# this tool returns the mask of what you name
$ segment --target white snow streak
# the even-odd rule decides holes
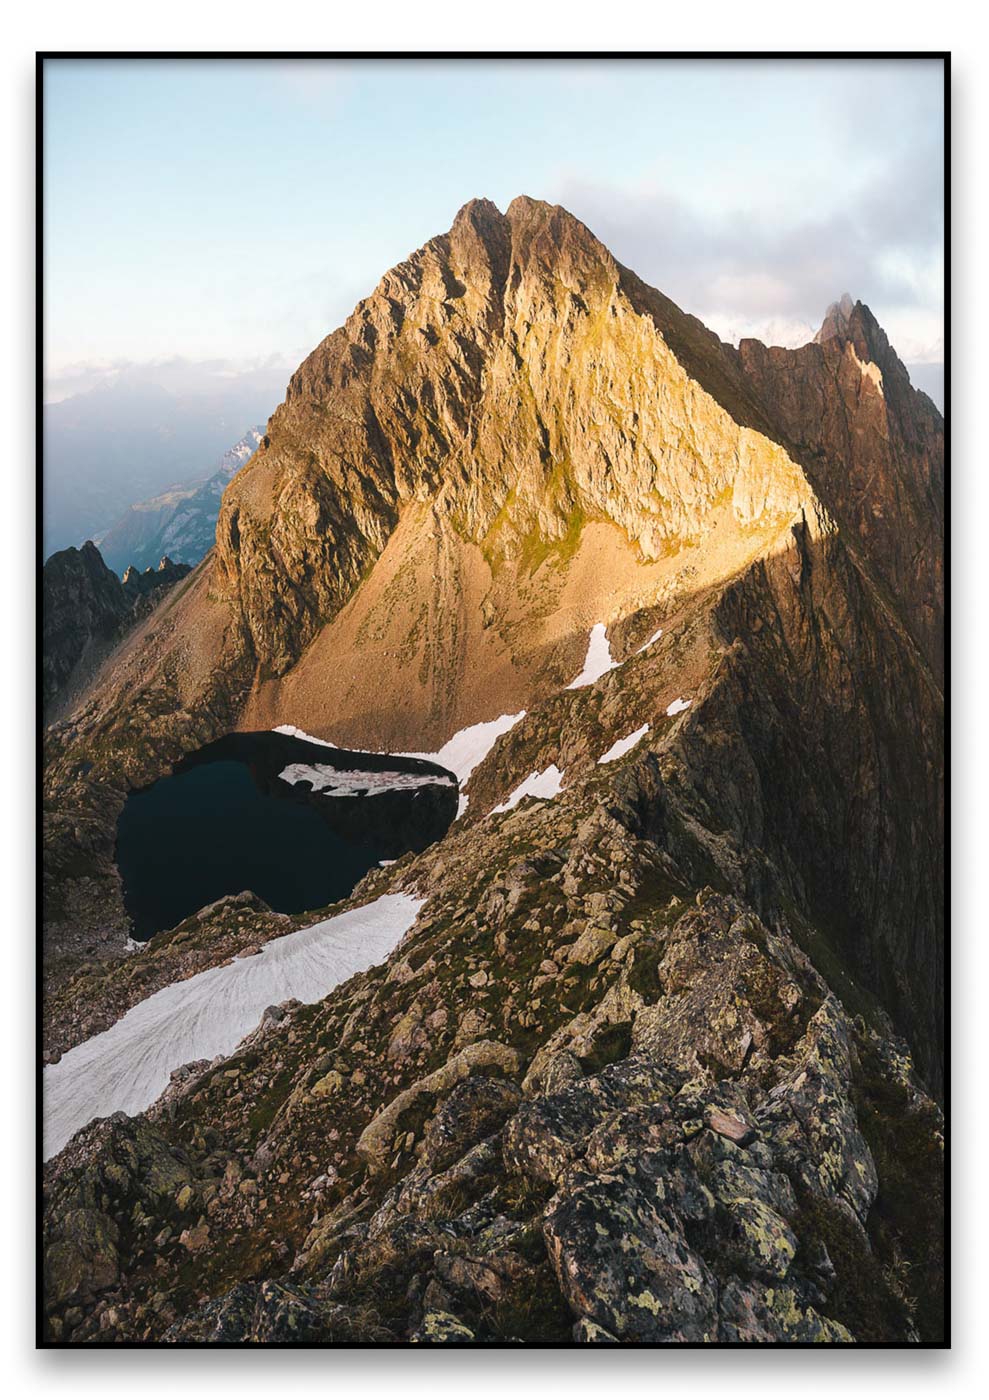
[[[583,688],[592,684],[603,675],[622,664],[612,657],[604,623],[598,623],[593,626],[590,635],[587,653],[582,671],[566,688],[571,689]]]
[[[285,734],[315,744],[326,747],[335,748],[342,747],[329,741],[318,738],[293,725],[287,724],[276,726],[273,732]]]
[[[662,635],[663,629],[659,628],[642,646],[638,648],[636,654],[640,654],[645,651],[655,643]]]
[[[302,781],[310,782],[313,792],[325,791],[329,796],[342,797],[373,796],[392,791],[416,789],[429,785],[453,786],[453,780],[444,774],[409,773],[392,770],[381,771],[336,769],[329,765],[296,763],[288,765],[278,776],[292,785]]]
[[[681,698],[677,698],[668,706],[666,712],[667,716],[673,716],[687,709],[691,705],[691,700],[684,700]]]
[[[171,1071],[191,1061],[230,1054],[241,1040],[257,1026],[266,1007],[293,998],[309,1003],[323,999],[337,984],[385,959],[411,927],[424,901],[401,893],[385,895],[367,905],[332,916],[310,927],[270,941],[257,956],[240,958],[164,988],[136,1005],[107,1030],[67,1052],[57,1064],[46,1067],[43,1080],[45,1161],[60,1150],[75,1132],[93,1119],[121,1110],[132,1115],[149,1107],[168,1085]]]
[[[497,805],[492,810],[492,814],[509,810],[525,797],[530,796],[542,799],[552,799],[560,792],[563,775],[556,765],[551,765],[546,770],[530,774],[510,795],[505,802]]]
[[[616,740],[612,745],[597,761],[599,765],[613,761],[621,757],[635,747],[649,730],[650,726],[647,722],[640,728],[622,739]]]

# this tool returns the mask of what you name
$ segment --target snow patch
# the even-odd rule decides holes
[[[575,689],[589,686],[609,671],[619,666],[620,662],[612,657],[604,623],[598,623],[593,626],[589,638],[588,648],[583,668],[579,675],[567,685],[567,689]]]
[[[429,785],[453,786],[453,778],[440,774],[407,773],[394,770],[381,771],[336,769],[329,765],[296,763],[289,765],[279,773],[279,778],[293,785],[302,781],[310,782],[313,792],[326,792],[328,796],[341,797],[373,796],[392,791],[416,789]]]
[[[513,728],[525,717],[526,710],[515,714],[501,716],[495,720],[483,722],[470,726],[456,733],[437,753],[404,753],[398,756],[429,760],[455,773],[461,786],[490,752],[498,738]]]
[[[507,714],[490,721],[484,721],[460,730],[436,752],[404,752],[394,756],[428,760],[454,773],[461,787],[465,784],[470,775],[489,753],[498,739],[517,725],[525,716],[526,710],[513,714]],[[285,724],[276,727],[275,731],[327,747],[341,747],[325,740],[317,739],[296,726]],[[461,793],[458,804],[458,819],[467,808],[468,798]],[[448,781],[437,775],[426,780],[436,782]],[[422,775],[413,775],[421,780]]]
[[[44,1068],[44,1160],[58,1152],[75,1132],[96,1117],[104,1117],[120,1110],[132,1115],[149,1107],[167,1087],[171,1071],[191,1061],[229,1055],[246,1035],[256,1028],[265,1009],[293,997],[307,1004],[323,999],[337,984],[385,959],[410,929],[424,901],[404,893],[388,895],[267,943],[257,955],[212,968],[164,988],[136,1005],[107,1030],[67,1052],[58,1063]]]
[[[597,761],[599,765],[613,761],[621,757],[635,747],[648,732],[650,726],[647,722],[640,728],[622,739],[615,741],[612,745]]]
[[[469,776],[493,748],[498,738],[513,728],[525,717],[526,711],[522,710],[516,714],[503,715],[493,720],[478,723],[460,730],[437,752],[405,752],[395,756],[422,759],[436,763],[454,773],[461,787],[465,784]],[[275,731],[326,747],[336,748],[340,746],[313,736],[296,726],[285,724],[276,726]],[[468,807],[468,797],[461,792],[458,799],[457,819],[461,818]],[[356,795],[356,792],[338,792],[333,795]],[[428,781],[443,782],[439,774]],[[290,765],[300,768],[304,765]]]
[[[340,746],[329,741],[317,738],[309,734],[300,728],[287,724],[275,726],[274,732],[298,738],[307,742],[330,748],[339,748]]]
[[[671,717],[687,709],[691,705],[691,700],[684,700],[681,698],[677,698],[667,707],[666,714]]]
[[[526,796],[530,796],[542,799],[551,799],[560,793],[563,774],[555,765],[550,765],[546,770],[530,774],[510,795],[505,802],[497,805],[492,810],[492,814],[509,810],[515,806]]]
[[[659,628],[643,645],[638,648],[636,654],[640,654],[645,651],[655,643],[663,634],[663,629]]]

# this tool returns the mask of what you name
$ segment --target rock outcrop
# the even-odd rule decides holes
[[[134,623],[150,612],[165,592],[189,572],[188,566],[175,564],[166,556],[160,560],[157,570],[149,568],[142,574],[129,567],[121,581],[104,563],[101,554],[91,540],[78,549],[70,548],[52,555],[44,565],[42,584],[43,631],[42,652],[43,706],[48,716],[95,674],[99,666]]]
[[[43,630],[42,653],[43,701],[46,711],[67,685],[72,674],[88,648],[108,647],[116,640],[128,611],[128,601],[124,595],[120,579],[106,567],[96,546],[89,540],[80,549],[70,548],[55,554],[45,563],[43,574]]]

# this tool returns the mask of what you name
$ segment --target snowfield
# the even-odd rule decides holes
[[[622,739],[616,740],[606,752],[600,756],[597,761],[598,765],[614,761],[630,751],[637,745],[649,730],[650,726],[647,722],[640,728]]]
[[[560,793],[563,774],[555,765],[550,765],[546,770],[531,774],[516,788],[504,802],[495,806],[492,810],[492,814],[510,810],[527,795],[542,799],[551,799]]]
[[[453,786],[453,779],[441,774],[408,773],[389,770],[374,772],[366,770],[344,770],[321,764],[312,765],[298,763],[289,765],[279,773],[279,778],[293,785],[301,781],[310,782],[313,792],[326,792],[329,796],[341,797],[373,796],[392,791],[415,789],[430,785]]]
[[[149,1107],[166,1088],[172,1071],[191,1061],[230,1054],[244,1037],[256,1028],[266,1007],[293,998],[308,1004],[324,998],[337,984],[385,959],[410,929],[424,901],[404,893],[388,895],[267,943],[258,955],[240,958],[164,988],[136,1005],[107,1030],[67,1052],[57,1064],[45,1067],[43,1080],[44,1160],[56,1154],[76,1131],[94,1119],[121,1110],[132,1115]]]
[[[590,634],[587,653],[582,671],[566,688],[571,690],[589,686],[609,671],[618,667],[621,663],[612,657],[604,623],[598,623],[593,626]]]
[[[394,756],[428,760],[455,773],[461,789],[473,771],[492,749],[498,738],[513,728],[525,717],[526,710],[514,714],[503,715],[493,720],[478,723],[458,731],[436,752],[403,752]],[[324,740],[316,739],[294,725],[278,725],[275,731],[328,747],[341,747]],[[468,798],[460,792],[457,817],[462,816],[468,805]],[[442,781],[437,777],[431,781]]]
[[[691,700],[684,700],[681,698],[677,698],[668,706],[666,712],[667,716],[671,717],[687,709],[691,705]]]

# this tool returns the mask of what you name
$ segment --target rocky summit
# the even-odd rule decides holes
[[[868,307],[843,297],[803,349],[726,344],[623,266],[567,211],[522,196],[504,212],[482,199],[394,270],[298,368],[255,453],[224,489],[213,549],[180,586],[160,596],[77,686],[45,733],[45,1059],[55,1074],[156,993],[274,955],[303,929],[401,893],[415,917],[391,954],[310,1003],[273,995],[245,1040],[180,1066],[145,1111],[108,1113],[83,1127],[45,1163],[45,1333],[56,1344],[378,1344],[931,1343],[943,1339],[943,420],[910,378]],[[368,874],[343,904],[288,918],[243,891],[133,949],[115,862],[115,823],[127,795],[223,734],[282,726],[351,750],[430,755],[460,779],[460,813],[441,841]]]

